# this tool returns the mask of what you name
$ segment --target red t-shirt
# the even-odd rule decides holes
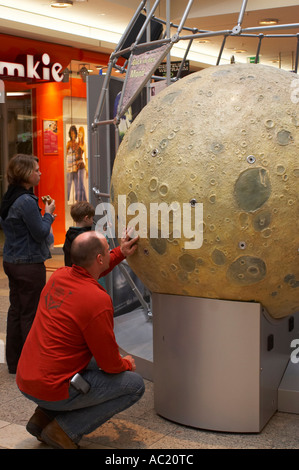
[[[113,306],[111,298],[98,282],[83,268],[74,265],[70,267],[64,267],[57,270],[51,277],[42,292],[35,319],[26,340],[18,365],[16,378],[17,384],[20,390],[36,398],[48,401],[54,401],[66,399],[69,395],[68,390],[70,380],[74,374],[85,369],[93,356],[102,370],[108,373],[119,373],[126,370],[131,370],[131,363],[120,356],[113,329]],[[124,259],[119,247],[110,252],[110,270]]]

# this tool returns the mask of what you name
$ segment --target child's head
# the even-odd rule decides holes
[[[85,201],[81,201],[72,205],[71,208],[70,212],[71,216],[76,223],[77,225],[86,226],[91,226],[93,222],[93,218],[95,214],[95,210],[94,208],[89,202]]]

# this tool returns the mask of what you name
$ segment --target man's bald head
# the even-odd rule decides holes
[[[85,232],[77,236],[74,240],[71,247],[71,259],[73,264],[80,266],[87,269],[92,265],[96,258],[98,254],[104,254],[105,250],[105,245],[107,242],[104,236],[94,231],[88,231],[90,232]]]

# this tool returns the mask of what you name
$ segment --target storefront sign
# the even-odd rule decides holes
[[[50,57],[46,52],[40,57],[42,58],[37,58],[32,55],[28,55],[21,57],[18,63],[4,62],[0,61],[0,77],[9,77],[24,78],[28,79],[52,81],[61,82],[63,78],[63,74],[61,73],[63,68],[61,64],[57,62],[51,64]]]

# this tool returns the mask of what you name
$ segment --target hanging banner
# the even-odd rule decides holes
[[[169,52],[172,46],[171,42],[170,44],[165,44],[150,50],[146,50],[142,49],[138,52],[131,55],[127,71],[126,78],[123,88],[118,111],[118,117],[121,117],[126,111],[151,77],[158,66]]]

